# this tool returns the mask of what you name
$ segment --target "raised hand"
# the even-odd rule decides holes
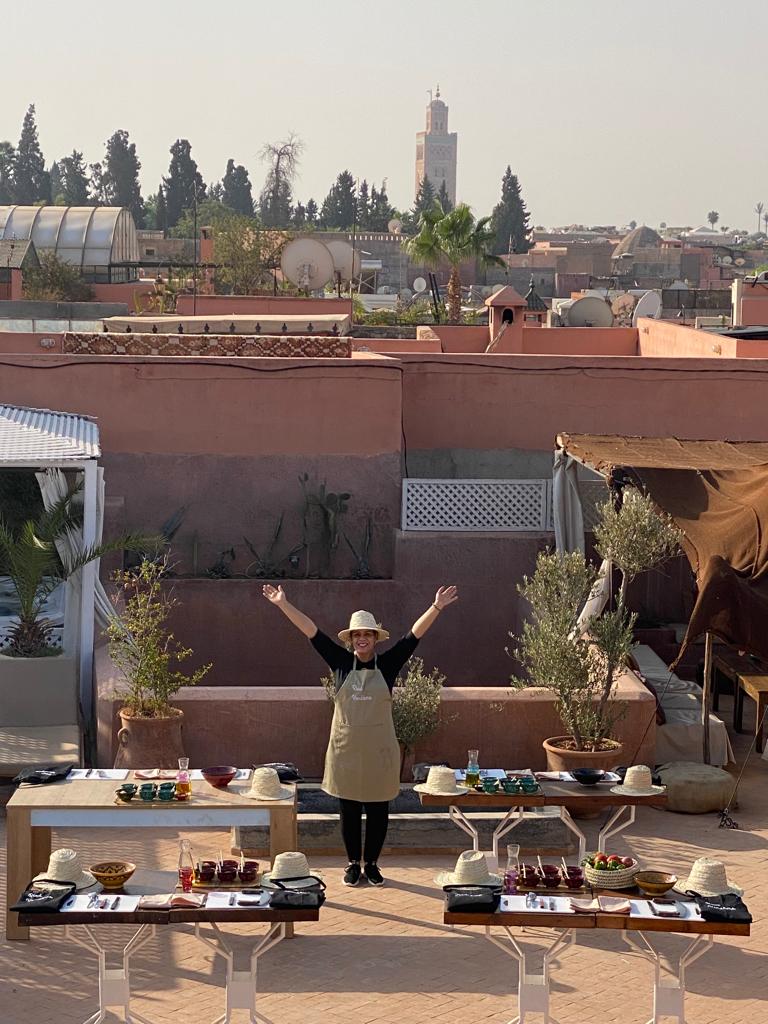
[[[287,603],[287,599],[284,591],[281,585],[276,588],[269,584],[265,584],[262,589],[263,596],[267,598],[272,603],[278,605]]]
[[[458,599],[458,591],[456,586],[438,587],[433,604],[440,610],[444,610],[443,609]]]

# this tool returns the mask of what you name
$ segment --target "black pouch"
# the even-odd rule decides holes
[[[252,766],[254,769],[262,767],[268,767],[277,771],[281,783],[290,782],[302,782],[303,778],[298,769],[293,763],[276,762],[265,764]]]
[[[716,896],[703,896],[693,892],[688,893],[695,899],[702,917],[705,921],[718,922],[751,923],[752,917],[741,897],[735,894],[727,894]]]
[[[14,785],[26,784],[39,785],[65,779],[74,766],[74,762],[67,764],[55,764],[31,766],[25,768],[12,780]]]
[[[272,879],[270,883],[279,887],[271,895],[269,905],[270,909],[317,909],[322,906],[325,901],[325,883],[316,876],[301,876],[293,878],[281,879]],[[290,883],[299,881],[305,878],[312,878],[314,883],[312,886],[292,887]]]
[[[74,883],[43,879],[39,879],[30,883],[21,895],[16,903],[8,908],[11,911],[28,913],[32,912],[49,913],[59,911],[68,898],[77,891]]]
[[[501,887],[496,885],[452,885],[443,887],[446,897],[446,911],[453,913],[473,913],[488,914],[496,912],[500,906]]]

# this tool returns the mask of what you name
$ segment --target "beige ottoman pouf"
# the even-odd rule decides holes
[[[727,805],[733,793],[735,779],[726,771],[720,768],[696,762],[672,762],[662,766],[658,771],[662,783],[667,789],[667,810],[683,813],[697,814],[723,810]],[[735,799],[732,806],[737,807]]]

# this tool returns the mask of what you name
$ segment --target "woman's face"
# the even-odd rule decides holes
[[[368,660],[373,656],[374,648],[377,638],[377,633],[372,630],[353,630],[350,637],[353,650],[356,656],[363,660]]]

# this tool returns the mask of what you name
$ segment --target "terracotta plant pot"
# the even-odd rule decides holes
[[[559,745],[571,739],[567,736],[545,738],[542,744],[547,756],[547,769],[551,771],[569,771],[575,768],[586,767],[610,770],[620,764],[623,752],[623,745],[617,741],[609,741],[614,745],[608,750],[593,752],[571,750]],[[578,803],[565,805],[572,817],[584,819],[597,818],[604,810],[597,804],[581,798]]]
[[[146,718],[135,716],[128,710],[122,709],[120,715],[122,726],[118,733],[118,747],[113,767],[120,768],[145,769],[156,768],[174,769],[178,767],[178,758],[185,756],[182,738],[182,728],[184,713],[178,709],[171,709],[173,714],[162,718]]]

